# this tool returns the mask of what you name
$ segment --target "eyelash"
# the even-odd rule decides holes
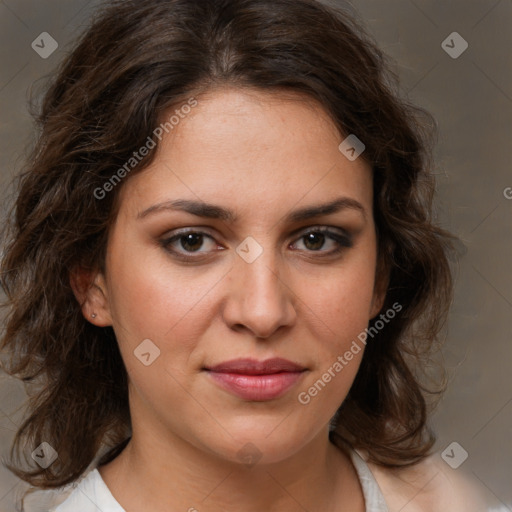
[[[338,247],[320,256],[323,257],[334,256],[353,246],[353,242],[351,236],[347,235],[343,235],[326,227],[320,227],[316,228],[310,228],[306,231],[303,231],[297,240],[303,239],[309,234],[313,233],[318,234],[318,233],[323,234],[338,244]],[[192,229],[184,231],[181,231],[160,241],[160,245],[167,251],[171,253],[178,258],[186,262],[196,262],[205,257],[203,256],[187,256],[169,247],[174,242],[179,240],[189,234],[201,235],[214,240],[214,239],[209,233]],[[325,251],[306,250],[306,252],[317,253],[325,253]],[[197,254],[204,254],[198,251]]]

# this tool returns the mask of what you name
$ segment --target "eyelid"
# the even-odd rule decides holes
[[[171,248],[171,244],[177,241],[182,237],[190,233],[200,235],[211,239],[218,247],[219,245],[215,237],[209,232],[205,230],[206,228],[197,226],[199,227],[192,227],[177,229],[164,236],[165,237],[159,239],[159,243],[162,248],[174,257],[184,263],[192,263],[196,262],[199,263],[212,255],[211,253],[202,251],[195,253],[182,252]],[[220,249],[224,250],[225,248]]]
[[[354,236],[347,230],[338,227],[325,225],[317,225],[315,226],[310,226],[304,229],[299,230],[294,237],[294,243],[301,240],[307,233],[320,233],[326,235],[326,237],[335,242],[339,246],[335,249],[330,251],[307,251],[305,252],[313,254],[317,253],[320,257],[326,257],[337,254],[345,249],[353,247],[354,243]]]
[[[170,231],[164,235],[164,238],[169,239],[180,235],[184,235],[189,233],[200,234],[204,234],[209,236],[213,238],[215,236],[208,230],[211,228],[204,226],[195,226],[193,227],[178,228]]]
[[[307,234],[312,232],[325,234],[329,238],[337,244],[337,249],[326,251],[321,250],[317,251],[312,250],[304,252],[313,254],[317,253],[318,257],[324,257],[333,256],[353,246],[353,235],[347,230],[337,226],[323,225],[310,225],[298,229],[290,234],[293,238],[289,245],[296,243]],[[205,227],[197,226],[195,227],[180,228],[173,231],[167,236],[160,240],[161,246],[167,251],[183,261],[198,262],[209,257],[211,253],[202,251],[187,253],[169,248],[170,245],[181,237],[190,233],[200,235],[209,238],[219,246],[220,245],[213,234]]]
[[[336,226],[321,224],[311,225],[299,228],[290,233],[289,237],[300,238],[300,235],[309,233],[313,231],[318,232],[326,233],[328,234],[332,232],[345,236],[347,239],[351,239],[354,235],[349,230]],[[169,235],[164,235],[163,238],[165,242],[176,237],[190,233],[206,235],[211,238],[215,239],[215,235],[211,232],[209,227],[205,226],[193,226],[195,227],[178,228],[169,232]]]
[[[194,227],[192,228],[185,228],[179,229],[172,231],[167,235],[163,236],[160,241],[163,244],[169,245],[172,242],[178,240],[182,237],[188,234],[194,234],[201,235],[210,239],[218,245],[220,245],[213,234],[206,230],[202,227]]]
[[[353,235],[349,230],[336,226],[329,225],[323,224],[318,224],[316,225],[309,225],[298,229],[293,231],[290,236],[295,237],[299,235],[308,233],[312,231],[316,232],[333,233],[340,234],[340,236],[345,236],[350,239]]]

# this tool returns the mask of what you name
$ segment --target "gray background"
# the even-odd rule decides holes
[[[436,172],[438,176],[437,208],[440,223],[461,237],[463,257],[457,275],[455,300],[450,314],[444,356],[451,375],[450,387],[434,417],[439,452],[456,440],[470,455],[460,469],[474,475],[489,498],[512,509],[512,393],[510,365],[512,358],[511,328],[512,300],[511,242],[512,200],[506,197],[507,187],[512,187],[511,163],[512,91],[512,0],[451,1],[429,0],[362,0],[352,2],[350,9],[358,13],[383,50],[395,60],[394,68],[400,75],[402,92],[412,101],[430,110],[439,124],[439,140],[436,150]],[[31,87],[39,87],[70,48],[70,43],[87,21],[98,1],[32,0],[0,0],[0,181],[3,209],[9,200],[9,182],[21,166],[25,146],[35,137],[27,110],[27,100]],[[5,455],[23,411],[24,393],[20,384],[0,373],[0,452]],[[13,511],[13,497],[25,487],[5,469],[0,468],[0,511]],[[42,59],[30,46],[42,32],[48,32],[59,42],[59,48],[47,59]],[[459,57],[453,60],[440,45],[455,30],[468,42],[469,48]]]

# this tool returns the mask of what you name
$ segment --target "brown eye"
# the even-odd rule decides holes
[[[181,235],[178,239],[180,242],[181,247],[187,251],[191,251],[194,252],[198,250],[202,246],[203,242],[203,235],[196,233],[190,233],[185,235]]]
[[[218,246],[212,236],[206,233],[198,231],[183,231],[175,234],[160,241],[160,245],[167,251],[179,258],[186,260],[191,260],[200,258],[206,256]],[[210,242],[210,250],[200,250],[208,245],[207,242]],[[196,254],[196,256],[191,255]]]
[[[310,250],[314,250],[314,251],[318,250],[322,248],[325,242],[325,234],[316,232],[312,232],[302,236],[305,242],[305,246]]]
[[[315,228],[302,235],[299,239],[303,241],[303,244],[307,252],[316,252],[321,253],[324,255],[329,255],[338,253],[345,249],[353,246],[353,242],[350,236],[339,233],[328,228]],[[326,245],[330,245],[332,249],[322,250]]]

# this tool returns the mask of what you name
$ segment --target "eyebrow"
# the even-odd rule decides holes
[[[236,222],[238,217],[233,211],[216,205],[194,200],[177,199],[156,204],[139,213],[137,216],[138,220],[163,211],[182,211],[200,217],[223,220],[229,222]],[[327,203],[300,208],[289,213],[285,217],[285,221],[292,222],[299,222],[313,218],[336,213],[343,210],[348,209],[360,211],[366,220],[366,211],[362,204],[353,198],[345,197],[340,197]]]

